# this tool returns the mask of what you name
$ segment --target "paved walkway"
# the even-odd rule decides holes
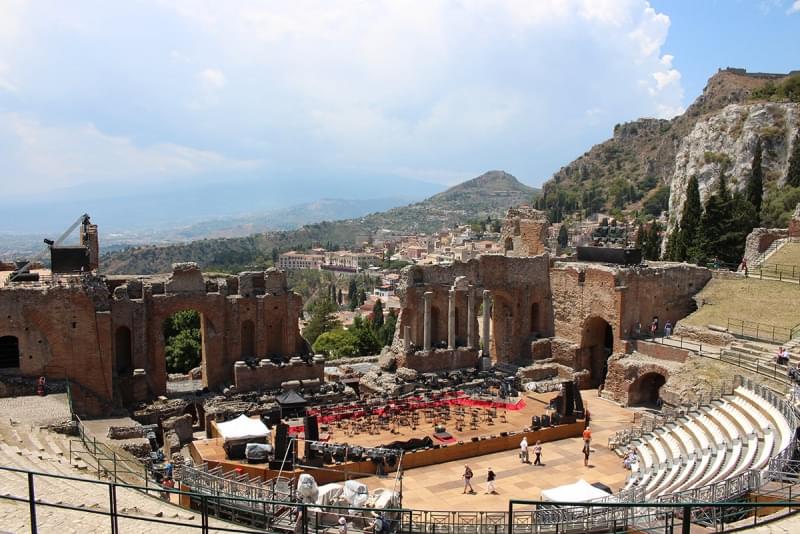
[[[590,483],[600,482],[617,491],[623,486],[629,473],[621,464],[621,459],[607,447],[608,439],[613,432],[630,427],[633,417],[632,411],[598,397],[596,390],[583,392],[583,397],[592,415],[593,449],[589,467],[583,467],[582,438],[573,438],[543,444],[543,467],[520,463],[517,450],[506,451],[466,460],[461,460],[405,471],[402,483],[404,507],[448,511],[507,511],[509,498],[539,500],[541,490],[575,482],[582,478]],[[391,489],[396,485],[392,475],[386,478],[371,477],[359,479],[372,490],[379,487]],[[477,495],[462,494],[463,481],[461,477],[465,464],[469,465],[475,474],[473,485]],[[485,495],[486,475],[489,466],[497,473],[497,495]]]

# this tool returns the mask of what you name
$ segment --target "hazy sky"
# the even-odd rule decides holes
[[[240,175],[301,174],[310,178],[351,173],[380,176],[390,186],[392,176],[451,184],[491,169],[505,169],[530,185],[538,185],[554,171],[610,135],[614,124],[644,116],[670,117],[684,110],[719,66],[741,66],[751,70],[784,71],[800,68],[800,0],[656,0],[362,1],[128,0],[68,1],[0,0],[0,173],[5,195],[50,191],[83,183],[137,187],[143,181],[174,183],[210,175],[234,181]]]

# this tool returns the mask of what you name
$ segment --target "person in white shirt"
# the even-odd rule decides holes
[[[529,455],[527,438],[524,436],[520,444],[520,458],[522,463],[529,463]]]

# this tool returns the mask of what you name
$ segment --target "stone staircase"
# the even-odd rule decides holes
[[[766,366],[771,368],[775,367],[776,362],[777,352],[780,347],[784,347],[788,349],[790,354],[790,364],[793,365],[800,363],[800,339],[796,339],[782,344],[763,342],[746,341],[742,340],[733,342],[730,347],[721,351],[721,355],[724,359],[740,361],[741,365],[755,368],[756,361],[761,366]],[[777,366],[777,369],[785,370],[785,366]]]

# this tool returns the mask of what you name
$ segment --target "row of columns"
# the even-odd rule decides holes
[[[432,346],[432,324],[431,326],[433,292],[428,291],[423,294],[423,350],[430,351]],[[483,290],[483,312],[482,316],[483,326],[483,344],[482,355],[489,355],[491,303],[491,294],[490,290]],[[452,350],[456,348],[456,289],[450,289],[448,293],[448,349]],[[476,334],[474,326],[475,320],[475,290],[471,285],[467,290],[468,307],[467,328],[467,347],[471,349],[476,346]],[[406,325],[404,334],[406,352],[410,349],[410,326]]]

